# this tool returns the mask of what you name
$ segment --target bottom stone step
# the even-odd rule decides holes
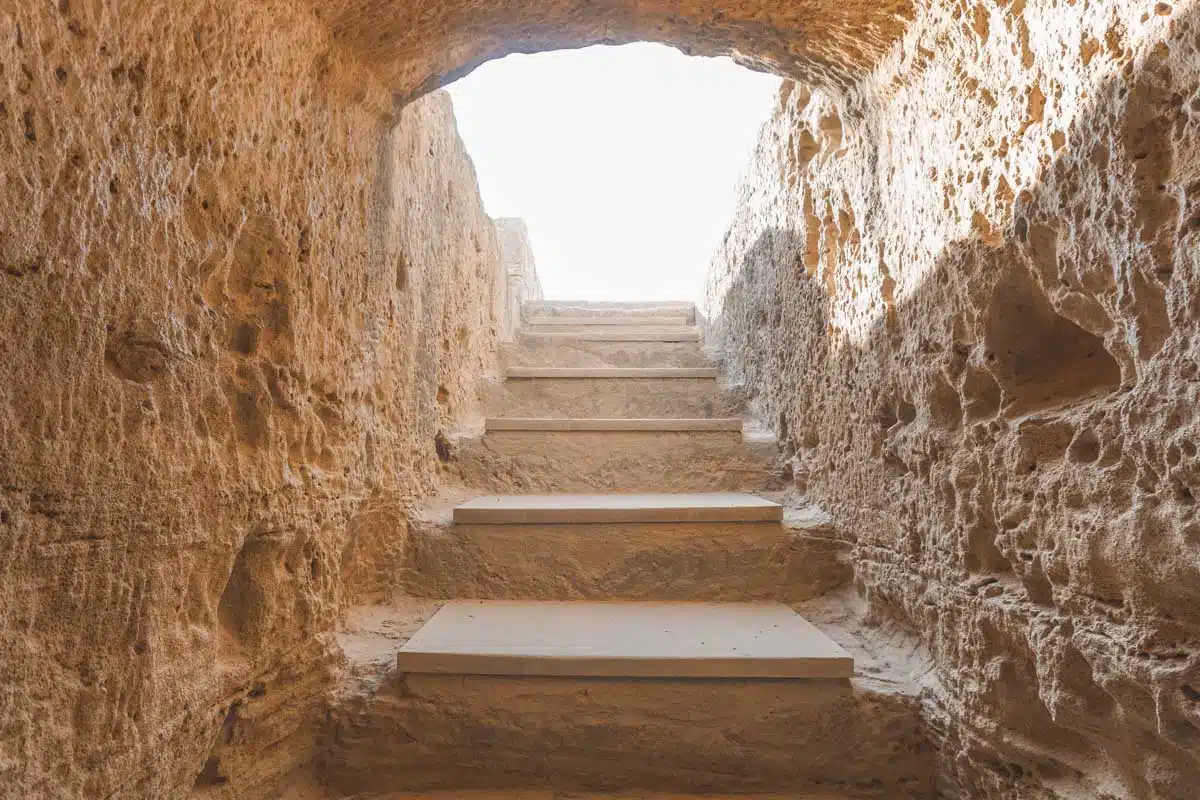
[[[693,795],[636,791],[600,794],[592,793],[564,793],[547,790],[510,790],[504,791],[482,790],[462,791],[436,791],[415,793],[411,792],[347,796],[332,798],[330,800],[854,800],[850,795],[821,793],[785,794],[770,793],[725,795]]]
[[[397,654],[397,668],[402,672],[472,675],[692,678],[849,678],[853,672],[853,661],[847,652],[787,606],[777,604],[630,602],[458,601],[447,603]]]
[[[318,759],[322,784],[341,794],[436,790],[522,790],[531,787],[559,792],[615,792],[632,786],[652,791],[698,794],[767,792],[797,794],[831,792],[854,798],[934,798],[931,746],[915,698],[861,691],[847,679],[747,680],[544,677],[404,673],[387,679],[368,695],[344,699],[331,709],[326,743]]]

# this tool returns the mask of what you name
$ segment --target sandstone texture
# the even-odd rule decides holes
[[[456,425],[482,411],[477,378],[494,368],[499,250],[443,94],[397,109],[387,86],[342,52],[318,21],[285,2],[69,2],[0,4],[0,558],[0,796],[19,798],[157,798],[186,796],[275,797],[278,777],[310,759],[313,722],[335,661],[329,634],[344,603],[380,592],[403,548],[408,509],[437,483],[440,444]]]
[[[682,780],[710,792],[795,791],[811,787],[814,781],[857,797],[925,797],[932,780],[927,759],[920,757],[924,731],[907,698],[862,694],[843,681],[724,681],[693,679],[685,682],[527,677],[408,675],[388,680],[372,698],[368,714],[352,703],[338,708],[336,723],[342,726],[323,777],[332,787],[347,793],[443,787],[490,788],[550,787],[569,792],[619,789],[632,786],[670,791]],[[631,750],[655,756],[630,760]],[[547,765],[546,751],[552,747],[556,756]],[[875,795],[879,786],[888,786],[891,793]]]
[[[913,0],[793,0],[786,2],[667,0],[542,0],[517,4],[503,0],[449,0],[432,4],[414,0],[302,0],[330,30],[340,50],[367,65],[384,78],[402,100],[411,99],[454,80],[488,60],[516,52],[535,52],[602,44],[654,41],[672,45],[689,54],[731,57],[749,67],[774,72],[833,89],[845,88],[886,54],[913,13]]]
[[[528,229],[524,221],[519,218],[499,218],[494,220],[505,281],[500,292],[500,339],[510,343],[514,338],[520,323],[521,312],[525,302],[542,300],[543,295]]]
[[[345,791],[462,783],[611,790],[707,780],[711,789],[783,791],[801,767],[828,786],[891,797],[1192,799],[1200,792],[1200,415],[1200,8],[1195,0],[824,0],[695,2],[247,0],[6,0],[0,8],[0,794],[12,798],[317,798],[314,765]],[[478,436],[498,362],[571,366],[703,366],[709,358],[697,343],[524,339],[499,350],[522,299],[541,296],[517,226],[488,221],[446,98],[430,90],[501,54],[646,39],[792,76],[757,151],[734,223],[712,265],[706,334],[772,438],[727,432],[574,434],[510,431]],[[855,655],[862,672],[834,695],[606,684],[592,697],[565,683],[404,680],[385,669],[400,643],[436,608],[346,612],[404,589],[430,596],[649,596],[668,567],[687,596],[787,598]],[[634,530],[571,542],[540,562],[513,558],[491,531],[447,530],[417,513],[436,492],[780,489],[777,441],[790,464],[790,487],[831,512],[816,530],[787,526],[786,539],[651,539]],[[566,755],[551,775],[535,771],[539,723]],[[706,723],[738,735],[709,741],[688,723],[707,700]],[[846,735],[863,739],[859,757],[818,747]],[[629,763],[612,755],[631,744],[666,760]],[[599,553],[615,565],[608,572],[578,566]]]
[[[400,586],[409,596],[437,598],[560,599],[634,599],[765,601],[802,602],[848,583],[851,575],[843,557],[848,545],[798,513],[782,528],[778,523],[564,524],[514,525],[454,524],[444,515],[426,515],[413,527]]]
[[[737,216],[711,269],[708,317],[732,377],[746,385],[754,410],[786,443],[795,481],[854,538],[855,581],[876,616],[920,633],[937,666],[927,710],[940,729],[941,793],[965,797],[1191,798],[1200,790],[1200,526],[1197,516],[1200,366],[1200,20],[1196,3],[956,2],[934,0],[873,72],[840,98],[786,82],[746,180]]]

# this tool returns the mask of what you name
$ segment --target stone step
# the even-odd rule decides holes
[[[461,790],[432,791],[416,793],[405,792],[338,798],[334,800],[854,800],[853,796],[840,793],[806,793],[802,795],[769,793],[726,795],[683,795],[676,793],[666,794],[634,790],[614,793],[574,793],[568,798],[563,798],[561,794],[552,790],[527,789],[499,790]]]
[[[933,750],[916,693],[848,678],[599,677],[381,672],[378,658],[392,663],[407,634],[438,614],[425,603],[408,603],[411,611],[393,605],[353,616],[371,623],[340,639],[352,672],[364,678],[346,682],[328,712],[316,762],[322,785],[339,794],[408,791],[524,790],[531,787],[562,793],[618,791],[667,792],[702,794],[776,792],[794,799],[809,791],[833,791],[854,798],[934,798]],[[604,604],[594,625],[571,621],[548,645],[560,649],[570,636],[579,642],[585,634],[628,650],[644,644],[650,656],[678,655],[669,636],[613,637],[612,604]],[[491,639],[510,646],[517,640],[505,640],[493,629],[466,642],[477,649]],[[518,630],[522,636],[547,630],[524,619]],[[705,634],[714,629],[708,619],[696,623]],[[770,635],[762,640],[763,647],[779,641]],[[534,661],[547,661],[544,651]]]
[[[583,328],[560,330],[546,330],[547,326],[539,326],[537,330],[522,329],[519,333],[520,338],[528,340],[543,340],[573,342],[699,342],[701,338],[699,330],[691,328],[681,328],[676,330],[662,329],[625,329],[613,328],[607,329]]]
[[[726,392],[713,377],[690,377],[688,373],[709,374],[710,370],[681,370],[673,377],[584,377],[590,373],[605,374],[596,370],[582,370],[575,374],[563,374],[559,377],[512,378],[491,387],[487,409],[496,417],[515,418],[696,419],[729,418],[739,415],[742,409],[736,394]],[[610,370],[611,375],[629,375],[630,370]],[[646,370],[644,376],[663,374],[662,370]]]
[[[555,497],[567,507],[561,515],[549,502],[536,507],[536,514],[519,507],[509,512],[480,508],[430,508],[412,522],[399,583],[404,594],[421,598],[764,601],[803,602],[845,585],[851,578],[845,542],[829,536],[824,516],[793,512],[785,525],[774,518],[781,510],[765,502],[760,509],[739,494],[729,508],[707,507],[690,499],[696,495],[660,495],[689,505],[679,510],[657,500],[645,505],[661,515],[659,522],[635,519],[647,516],[642,508],[608,507],[609,503],[570,499],[570,495]],[[531,522],[499,522],[529,515]],[[679,520],[690,515],[711,521]],[[699,495],[714,500],[722,495]],[[622,500],[636,496],[617,494]]]
[[[501,494],[580,492],[666,492],[763,491],[782,486],[775,441],[766,437],[744,438],[739,419],[677,420],[583,420],[489,419],[488,431],[482,438],[459,440],[452,449],[449,468],[457,472],[460,483],[476,491]]]
[[[550,322],[526,325],[521,330],[531,335],[544,334],[583,334],[587,333],[598,334],[619,334],[632,333],[640,335],[667,334],[683,335],[694,332],[699,337],[698,329],[690,326],[662,324],[652,325],[612,324],[598,321],[594,323],[580,324],[565,324]]]
[[[535,432],[708,432],[729,432],[742,430],[742,420],[738,418],[585,418],[580,419],[540,417],[497,417],[485,419],[486,432],[516,431]]]
[[[336,706],[329,715],[328,751],[322,754],[321,782],[342,794],[405,790],[550,788],[569,793],[641,787],[645,790],[696,794],[779,792],[794,800],[805,792],[835,789],[851,797],[876,800],[935,799],[931,744],[917,704],[907,698],[857,691],[849,679],[673,679],[507,676],[407,673],[360,701]]]
[[[453,511],[453,521],[462,524],[581,523],[686,522],[766,522],[782,520],[783,510],[779,504],[751,494],[727,492],[719,493],[630,493],[531,495],[494,495],[479,497],[458,506]]]
[[[712,361],[698,342],[633,342],[623,341],[611,342],[581,341],[572,337],[524,337],[519,341],[505,346],[503,352],[504,364],[509,367],[559,366],[564,367],[698,367],[711,366]]]
[[[849,678],[853,673],[853,659],[847,652],[787,606],[778,604],[512,601],[463,600],[447,603],[397,653],[397,668],[404,673],[479,675],[633,678]]]
[[[613,316],[666,317],[681,317],[690,322],[695,319],[696,311],[694,304],[690,302],[674,301],[625,302],[589,301],[532,301],[524,304],[522,311],[523,319],[531,321],[555,317],[604,317]]]
[[[685,315],[661,316],[633,316],[613,315],[591,316],[564,316],[552,316],[532,317],[526,321],[526,326],[534,330],[548,326],[563,327],[573,326],[578,327],[641,327],[646,328],[687,326],[691,324]]]
[[[710,367],[692,367],[688,368],[670,367],[647,368],[585,367],[512,367],[505,371],[505,378],[511,380],[534,379],[640,379],[717,379],[718,369]]]

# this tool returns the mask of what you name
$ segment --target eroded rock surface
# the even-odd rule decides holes
[[[498,250],[442,97],[400,104],[503,52],[648,38],[794,75],[829,91],[789,84],[779,116],[767,127],[741,210],[714,268],[712,329],[731,368],[793,456],[793,480],[831,510],[854,555],[855,580],[881,629],[919,632],[934,666],[924,711],[940,735],[938,788],[951,797],[1193,798],[1200,783],[1200,523],[1196,520],[1200,286],[1200,85],[1196,2],[928,1],[913,15],[907,2],[675,3],[455,3],[198,0],[192,3],[16,0],[0,9],[0,783],[4,793],[24,798],[275,797],[283,775],[311,760],[315,724],[337,668],[330,633],[343,605],[387,591],[406,542],[409,513],[454,454],[452,430],[480,412],[476,378],[493,369]],[[723,435],[699,435],[683,449],[604,460],[614,489],[645,481],[629,465],[680,470],[678,488],[719,481],[760,488],[770,458],[738,456]],[[463,473],[499,490],[582,485],[514,446],[462,452]],[[638,365],[637,348],[580,345],[580,364]],[[545,453],[566,462],[591,457],[544,436]],[[397,717],[423,724],[405,699]],[[680,366],[698,356],[680,344]]]
[[[330,28],[341,49],[379,72],[402,98],[412,98],[462,76],[487,60],[516,52],[535,52],[591,45],[654,41],[670,44],[692,55],[729,56],[748,66],[790,76],[830,88],[846,87],[871,68],[901,33],[914,5],[910,0],[796,0],[764,3],[751,0],[725,0],[718,4],[684,0],[608,0],[599,4],[582,0],[541,0],[535,3],[514,3],[501,0],[453,0],[432,4],[410,0],[304,0]]]
[[[161,798],[214,790],[238,797],[273,796],[279,775],[308,760],[312,739],[308,726],[331,679],[330,631],[342,603],[378,592],[404,542],[408,507],[436,484],[438,435],[481,409],[475,381],[494,364],[493,296],[499,253],[444,96],[435,95],[397,112],[386,86],[341,53],[317,21],[284,2],[64,3],[5,3],[0,18],[0,572],[0,796],[28,798]]]
[[[789,445],[796,481],[856,536],[856,580],[875,614],[921,633],[933,653],[943,688],[930,699],[944,725],[942,792],[971,797],[1193,797],[1200,786],[1200,564],[1195,496],[1200,490],[1198,394],[1200,251],[1200,21],[1195,3],[984,2],[931,2],[877,71],[842,100],[786,84],[780,110],[764,132],[737,218],[712,268],[709,309],[729,367],[746,384],[758,412]]]

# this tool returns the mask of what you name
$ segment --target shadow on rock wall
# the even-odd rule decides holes
[[[1189,798],[1200,784],[1200,484],[1200,367],[1200,80],[1167,65],[1165,45],[1092,94],[1093,110],[1079,120],[1036,186],[1015,196],[1007,230],[986,230],[945,247],[916,289],[896,298],[889,278],[879,290],[884,312],[856,342],[831,319],[831,281],[817,267],[813,230],[767,229],[738,256],[717,327],[730,362],[793,457],[795,482],[832,511],[842,531],[856,540],[856,583],[876,615],[893,618],[923,636],[939,664],[940,686],[928,696],[928,715],[941,740],[943,791],[952,796],[1029,798],[1057,796]],[[1195,14],[1174,21],[1172,48],[1195,49]],[[834,255],[839,265],[864,257],[851,237]]]

